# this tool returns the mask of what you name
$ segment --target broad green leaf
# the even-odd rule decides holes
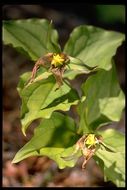
[[[42,19],[26,19],[22,20],[19,20],[3,21],[3,40],[5,45],[10,44],[15,48],[23,53],[24,53],[30,57],[30,59],[34,60],[35,61],[36,60],[45,54],[49,52],[59,52],[60,50],[60,48],[58,44],[57,45],[58,40],[58,36],[57,31],[53,29],[52,25],[48,20]]]
[[[57,90],[56,91],[57,85],[55,79],[53,76],[49,76],[44,78],[42,77],[47,74],[45,73],[44,72],[41,76],[42,76],[41,80],[37,80],[37,78],[36,77],[36,82],[34,82],[29,85],[24,86],[28,80],[30,76],[30,72],[22,75],[18,86],[18,89],[22,102],[21,118],[22,128],[23,134],[25,135],[27,127],[30,125],[33,120],[40,118],[49,118],[51,115],[53,111],[58,110],[67,111],[69,110],[71,105],[76,105],[79,101],[79,97],[76,91],[69,86],[69,85],[65,83]]]
[[[97,27],[85,25],[81,25],[83,26],[76,27],[71,34],[69,39],[66,44],[64,48],[64,52],[73,57],[78,58],[85,64],[91,67],[97,66],[98,68],[102,68],[106,70],[109,70],[111,67],[111,59],[116,53],[117,48],[121,45],[122,42],[125,38],[124,34],[117,32],[105,30]]]
[[[98,149],[97,153],[96,151],[96,156],[103,161],[103,166],[102,164],[100,165],[102,168],[104,172],[104,176],[106,176],[107,180],[109,180],[113,182],[119,187],[125,187],[125,136],[121,133],[113,129],[109,129],[107,130],[98,132],[102,135],[104,143],[106,144],[109,149],[114,149],[115,152],[108,151],[103,149]],[[99,164],[101,163],[96,162]]]
[[[66,70],[64,74],[64,77],[66,77],[70,79],[74,79],[76,75],[83,74],[87,74],[96,70],[96,67],[89,67],[89,66],[84,64],[80,59],[69,56],[70,61]]]
[[[47,156],[55,161],[61,169],[62,169],[67,166],[72,167],[74,166],[77,160],[80,155],[74,160],[66,161],[61,157],[72,155],[75,149],[75,143],[79,137],[76,133],[76,125],[73,119],[67,116],[60,113],[54,112],[51,117],[50,119],[43,119],[39,126],[34,130],[34,134],[30,141],[21,148],[17,153],[14,158],[12,162],[16,163],[30,156]]]
[[[115,68],[114,64],[112,68],[108,71],[102,70],[99,71],[95,74],[89,77],[85,83],[82,86],[83,93],[86,97],[86,98],[85,102],[81,103],[79,107],[80,123],[80,127],[79,131],[83,129],[84,133],[87,132],[92,131],[99,127],[109,123],[113,121],[119,121],[121,117],[122,111],[124,109],[125,103],[124,95],[121,89],[120,88],[117,77]]]
[[[101,136],[102,134],[103,140],[103,142],[107,145],[108,145],[109,148],[113,148],[114,151],[119,152],[125,153],[125,135],[124,137],[123,133],[119,132],[114,129],[108,129],[106,130],[99,130],[98,132]]]

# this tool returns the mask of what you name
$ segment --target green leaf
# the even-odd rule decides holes
[[[108,71],[102,70],[99,71],[95,74],[89,77],[86,81],[82,86],[83,93],[86,97],[86,98],[85,102],[81,103],[79,107],[80,125],[80,129],[78,131],[83,130],[84,133],[88,132],[93,131],[99,127],[109,123],[113,121],[119,121],[121,117],[122,111],[124,109],[125,103],[124,95],[119,85],[115,68],[115,65],[113,65],[112,69]]]
[[[67,116],[60,113],[54,112],[51,117],[50,119],[43,119],[39,126],[34,130],[34,135],[29,142],[22,147],[17,153],[14,158],[12,162],[16,163],[30,156],[47,156],[55,161],[58,165],[60,169],[62,169],[67,166],[72,167],[74,166],[78,158],[78,156],[76,160],[65,161],[62,157],[72,155],[75,149],[75,143],[79,137],[76,133],[76,125],[73,119]]]
[[[96,67],[89,67],[89,66],[84,64],[80,59],[69,56],[70,61],[66,70],[64,74],[64,77],[71,79],[70,80],[74,79],[76,75],[83,74],[87,74],[96,70]]]
[[[104,172],[104,177],[105,175],[107,179],[112,181],[113,182],[119,187],[125,187],[125,136],[121,133],[113,129],[109,129],[104,131],[100,131],[98,132],[102,135],[104,143],[106,144],[109,149],[114,149],[115,152],[109,151],[102,149],[98,149],[96,153],[96,156],[103,161],[104,164],[102,166],[102,164],[100,165],[102,168]]]
[[[25,19],[23,20],[19,20],[3,21],[3,38],[4,44],[12,44],[13,47],[29,56],[29,58],[35,61],[36,60],[45,54],[49,52],[59,52],[60,50],[60,48],[58,44],[57,45],[58,39],[58,35],[56,30],[54,30],[51,24],[48,20],[42,19]]]
[[[66,44],[64,48],[64,52],[73,57],[78,58],[85,64],[91,67],[95,67],[102,68],[106,70],[109,70],[111,67],[111,59],[116,53],[117,48],[121,45],[122,42],[125,38],[124,34],[117,32],[109,31],[96,27],[92,26],[82,25],[83,26],[76,27],[71,34],[69,39]]]
[[[21,120],[23,134],[25,135],[27,127],[30,125],[33,120],[40,118],[49,118],[51,115],[53,111],[58,110],[67,111],[69,110],[71,105],[76,105],[79,101],[79,97],[76,91],[69,86],[65,83],[57,90],[56,91],[57,85],[54,76],[50,76],[46,77],[46,72],[41,75],[42,79],[38,80],[37,79],[40,75],[36,78],[36,80],[37,81],[25,86],[26,83],[30,77],[30,73],[27,73],[22,75],[20,81],[18,85],[18,88],[19,94],[22,100]],[[43,76],[45,75],[45,79]]]
[[[103,140],[103,141],[109,148],[113,148],[114,151],[119,152],[125,153],[125,137],[122,133],[117,131],[114,129],[109,129],[105,130],[99,130],[98,132],[101,136],[102,134]]]

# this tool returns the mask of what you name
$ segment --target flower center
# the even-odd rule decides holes
[[[89,148],[94,145],[98,143],[98,141],[95,136],[95,134],[89,134],[86,139],[85,143],[88,147]]]
[[[63,65],[63,64],[65,60],[66,59],[62,58],[64,57],[58,54],[54,54],[51,62],[51,65],[54,65],[56,67],[62,65]]]

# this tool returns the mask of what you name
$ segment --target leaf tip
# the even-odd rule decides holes
[[[25,137],[26,137],[26,133],[24,128],[22,128],[22,132]]]
[[[18,162],[15,158],[15,156],[11,162],[11,164],[14,164]]]

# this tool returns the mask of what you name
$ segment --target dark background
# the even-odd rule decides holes
[[[95,163],[93,159],[90,160],[85,171],[82,171],[81,166],[83,159],[80,159],[74,168],[67,168],[63,170],[59,170],[55,162],[45,157],[38,158],[34,157],[29,158],[17,164],[11,164],[11,161],[18,150],[28,141],[29,137],[25,138],[21,133],[20,112],[21,101],[17,92],[16,88],[19,80],[19,76],[23,73],[31,70],[34,64],[34,63],[26,59],[26,57],[18,53],[16,50],[9,46],[3,46],[3,95],[3,187],[40,187],[44,186],[49,187],[70,187],[74,186],[79,187],[113,186],[115,186],[110,182],[103,182],[103,174]],[[71,31],[77,26],[84,24],[92,25],[104,28],[105,29],[117,31],[125,33],[125,5],[93,5],[81,3],[77,4],[77,3],[43,3],[40,5],[3,5],[2,10],[2,20],[16,19],[37,18],[45,18],[53,21],[53,23],[59,34],[59,43],[63,47],[68,38]],[[119,81],[122,89],[125,91],[125,44],[123,43],[118,49],[115,58]],[[114,123],[109,127],[114,127],[122,132],[126,131],[125,130],[124,112],[119,123]],[[75,79],[73,83],[77,88],[80,88],[80,84],[84,79],[83,75]],[[32,131],[29,132],[31,135]],[[75,113],[73,113],[74,117]]]

